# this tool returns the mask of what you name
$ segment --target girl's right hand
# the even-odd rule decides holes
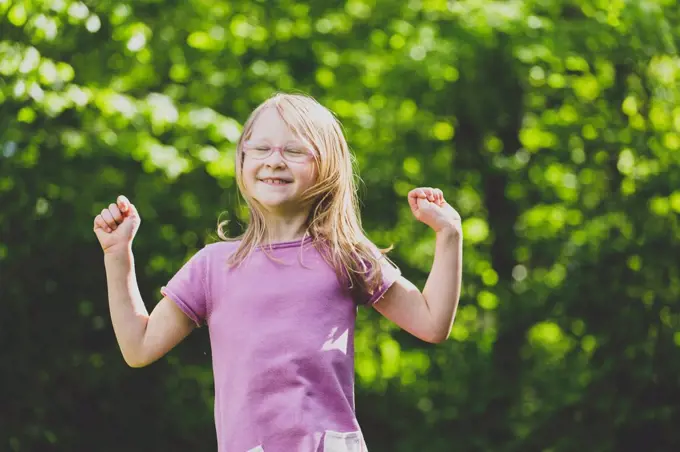
[[[124,196],[120,195],[117,199],[116,204],[112,203],[94,218],[94,231],[105,254],[117,252],[127,252],[130,248],[135,235],[141,223],[141,219],[134,205]]]

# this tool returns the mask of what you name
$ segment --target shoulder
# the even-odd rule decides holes
[[[209,253],[223,253],[221,252],[236,250],[240,244],[240,240],[236,240],[232,241],[220,241],[212,243],[207,243],[202,250],[203,251]]]
[[[220,241],[216,242],[207,244],[201,249],[197,253],[197,255],[208,260],[227,258],[236,251],[241,241]]]
[[[386,255],[392,250],[392,247],[384,248],[378,246],[373,242],[367,239],[363,241],[362,240],[361,245],[363,245],[363,255],[360,254],[362,261],[366,264],[371,265],[370,258],[374,258],[378,263],[382,264],[386,262],[392,263]]]
[[[232,242],[218,242],[214,243],[206,244],[191,254],[185,264],[194,266],[199,265],[204,265],[215,260],[220,260],[228,258],[238,247],[238,243]]]

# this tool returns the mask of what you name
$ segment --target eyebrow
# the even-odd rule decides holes
[[[313,149],[304,142],[300,141],[296,141],[290,140],[292,141],[285,142],[283,146],[298,145],[310,150]],[[262,144],[271,145],[271,141],[267,139],[258,140],[248,139],[250,140],[246,140],[246,144]]]

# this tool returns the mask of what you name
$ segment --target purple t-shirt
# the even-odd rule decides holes
[[[208,245],[195,254],[161,290],[162,294],[173,300],[198,326],[207,325],[210,333],[215,392],[215,418],[218,448],[222,452],[357,452],[367,450],[355,415],[354,392],[354,330],[358,303],[339,281],[333,269],[308,240],[274,244],[270,253],[274,261],[259,247],[238,267],[228,268],[227,259],[237,248],[238,242],[221,242]],[[399,276],[399,270],[382,258],[383,280],[380,290],[368,299],[358,301],[370,305],[379,299]]]

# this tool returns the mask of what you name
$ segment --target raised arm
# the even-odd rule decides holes
[[[103,250],[106,270],[109,305],[114,330],[120,349],[127,364],[133,367],[142,367],[159,359],[190,333],[195,326],[194,322],[182,312],[172,300],[164,297],[149,316],[140,293],[136,278],[132,242],[141,223],[141,218],[135,207],[126,197],[122,195],[94,218],[94,231]]]
[[[139,291],[135,274],[133,253],[130,251],[125,253],[106,253],[105,258],[110,313],[115,334],[125,362],[132,367],[143,367],[154,362],[163,356],[180,342],[196,327],[195,323],[178,308],[174,301],[165,297],[157,304],[149,316]]]
[[[441,190],[429,188],[416,188],[409,193],[409,203],[415,218],[431,227],[436,232],[436,240],[434,261],[428,278],[422,292],[404,277],[400,277],[374,306],[376,310],[402,328],[422,340],[433,343],[439,343],[448,338],[452,328],[461,292],[462,272],[462,244],[463,240],[460,215],[445,201]]]
[[[377,311],[406,331],[426,342],[439,343],[447,339],[451,331],[459,300],[462,275],[462,236],[455,230],[449,228],[437,232],[434,262],[422,293],[416,286],[401,275],[385,294],[374,306]]]

